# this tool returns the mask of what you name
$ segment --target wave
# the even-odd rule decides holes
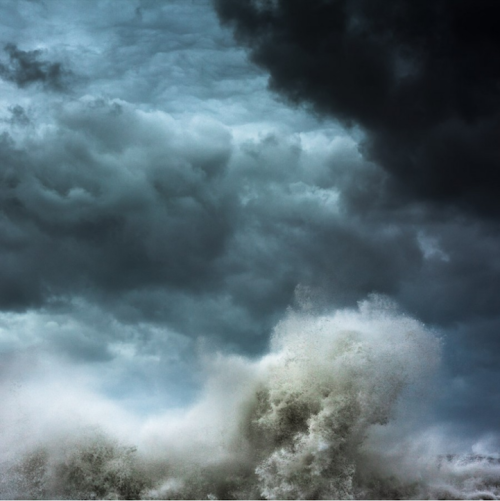
[[[147,419],[124,441],[93,427],[77,427],[62,438],[46,437],[26,446],[15,454],[4,455],[1,469],[0,492],[3,498],[44,499],[337,499],[500,499],[500,465],[497,459],[480,456],[446,454],[442,437],[422,427],[440,366],[441,343],[438,337],[419,322],[401,313],[389,301],[376,297],[360,304],[358,310],[343,310],[328,314],[316,314],[311,311],[290,311],[274,330],[269,354],[257,360],[231,355],[207,356],[207,380],[202,398],[190,409]]]

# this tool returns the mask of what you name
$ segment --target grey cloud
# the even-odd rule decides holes
[[[16,125],[21,127],[25,127],[31,124],[31,119],[26,111],[21,105],[16,105],[9,108],[11,116],[7,121],[12,125]]]
[[[20,381],[32,371],[46,372],[48,366],[53,373],[72,369],[74,377],[81,377],[86,380],[93,379],[102,392],[125,405],[145,412],[149,410],[185,404],[194,397],[199,376],[195,361],[197,353],[193,340],[161,325],[143,321],[131,323],[119,320],[100,305],[76,298],[63,301],[51,301],[46,307],[31,309],[21,314],[0,311],[0,355],[2,362],[2,382],[8,385],[9,377]]]
[[[394,292],[401,273],[422,259],[417,240],[403,228],[378,239],[372,229],[346,217],[334,183],[325,181],[329,162],[335,162],[335,156],[317,167],[299,141],[273,135],[233,145],[226,129],[215,122],[200,118],[182,124],[163,113],[140,111],[121,101],[86,100],[66,106],[42,135],[27,132],[20,140],[4,136],[2,186],[1,193],[5,230],[2,252],[11,263],[9,287],[3,291],[3,308],[43,304],[50,296],[88,294],[114,305],[127,298],[134,298],[131,311],[174,324],[181,331],[195,335],[209,333],[240,345],[261,345],[280,312],[291,302],[297,284],[322,286],[338,305],[352,304],[371,291]],[[340,171],[361,160],[353,147],[341,150],[336,167]],[[169,297],[170,304],[155,308],[148,306],[152,296]],[[405,251],[386,255],[386,246]],[[204,301],[214,309],[211,317],[208,307],[199,308]],[[234,318],[245,318],[246,322],[235,322]]]
[[[3,381],[16,365],[20,382],[37,361],[73,384],[76,373],[97,381],[96,388],[121,406],[146,416],[193,401],[204,377],[199,368],[198,353],[236,352],[255,357],[268,350],[270,334],[290,306],[320,313],[355,304],[373,292],[389,295],[411,316],[423,321],[442,338],[445,361],[441,377],[434,381],[438,400],[422,426],[435,423],[456,430],[455,437],[466,440],[498,431],[498,345],[500,281],[499,242],[494,175],[495,90],[482,80],[490,64],[471,74],[472,86],[464,83],[462,71],[477,64],[466,58],[456,78],[439,80],[453,70],[454,62],[435,71],[435,53],[420,65],[405,53],[391,56],[392,40],[368,48],[362,43],[342,46],[331,64],[329,50],[345,26],[325,40],[320,18],[316,34],[295,16],[279,18],[289,5],[316,18],[313,7],[353,6],[366,16],[369,43],[387,28],[382,14],[396,2],[345,1],[273,2],[281,34],[264,24],[250,25],[250,50],[262,68],[248,63],[245,45],[235,46],[231,32],[221,30],[209,1],[130,1],[118,9],[109,1],[47,0],[37,9],[21,1],[23,9],[0,5],[6,26],[2,43],[13,41],[21,48],[45,47],[41,53],[26,52],[45,69],[54,62],[79,71],[68,92],[46,92],[48,83],[38,80],[21,87],[5,82],[0,121],[0,347]],[[383,100],[386,81],[357,74],[370,70],[370,54],[374,65],[390,62],[388,73],[396,85]],[[403,17],[410,12],[424,16],[420,30],[428,29],[426,14],[431,2],[411,4],[399,1]],[[242,18],[237,10],[254,3],[234,0],[224,4],[233,10],[241,35],[255,17]],[[471,44],[487,52],[488,43],[473,29]],[[434,5],[468,10],[469,2],[439,2]],[[267,69],[278,95],[266,92]],[[338,75],[338,96],[332,96],[329,85]],[[302,78],[298,71],[308,63],[314,70]],[[330,63],[322,74],[321,53]],[[261,1],[260,14],[274,10]],[[346,130],[332,121],[339,118],[349,125]],[[491,116],[482,104],[492,98]],[[290,98],[305,107],[288,107]]]
[[[448,382],[442,392],[439,413],[442,420],[453,424],[462,435],[479,435],[487,431],[495,435],[498,425],[496,417],[500,409],[500,403],[498,399],[498,384],[500,377],[497,360],[498,355],[500,322],[498,317],[482,318],[478,316],[466,323],[457,322],[445,330],[446,361]]]
[[[431,221],[421,225],[432,239],[435,250],[429,253],[418,273],[400,287],[400,297],[411,306],[411,310],[417,313],[423,321],[444,325],[497,317],[500,304],[498,299],[500,290],[500,264],[497,251],[500,241],[496,224],[479,222],[477,220],[458,218],[454,220]]]
[[[362,160],[352,141],[346,139],[319,157],[298,140],[275,134],[234,144],[224,126],[201,118],[182,123],[161,112],[142,112],[121,101],[86,100],[66,106],[43,136],[26,133],[22,140],[4,137],[2,153],[3,260],[11,265],[4,269],[3,308],[42,304],[53,295],[89,294],[113,305],[117,312],[131,308],[124,316],[170,322],[182,332],[207,333],[249,347],[263,343],[271,326],[291,302],[297,284],[323,289],[326,302],[340,306],[351,305],[373,291],[393,295],[424,320],[440,324],[481,314],[495,314],[496,266],[496,239],[487,226],[463,222],[437,224],[432,210],[395,212],[377,201],[384,186],[384,176],[375,166]],[[422,230],[438,241],[448,261],[435,254],[426,258],[418,237]],[[482,295],[472,302],[466,297],[471,287]]]
[[[5,212],[9,221],[19,221],[22,227],[34,227],[30,240],[36,240],[41,255],[70,255],[81,274],[109,289],[124,287],[128,284],[157,283],[167,279],[174,283],[193,282],[203,275],[206,261],[212,259],[222,249],[227,223],[222,208],[231,203],[231,194],[219,188],[220,169],[224,170],[230,146],[225,132],[201,123],[194,134],[207,135],[190,145],[190,139],[174,131],[173,125],[160,116],[135,114],[120,107],[94,103],[90,109],[84,105],[82,115],[70,112],[60,117],[60,128],[54,137],[45,137],[42,144],[36,140],[18,148],[6,139],[4,148],[3,195]],[[59,275],[56,264],[46,257],[49,274]]]
[[[300,130],[304,127],[315,128],[318,122],[304,113],[299,115],[283,103],[278,103],[266,90],[266,73],[256,66],[248,64],[245,50],[235,45],[230,33],[221,30],[215,13],[209,1],[186,2],[182,0],[145,2],[137,0],[126,2],[119,10],[105,0],[90,0],[84,3],[69,0],[63,6],[56,0],[47,0],[37,6],[24,3],[22,9],[0,4],[0,15],[6,20],[0,44],[11,42],[22,48],[44,46],[42,59],[60,63],[74,74],[65,78],[72,96],[90,95],[117,98],[182,116],[204,113],[230,124],[274,123],[288,125],[291,129]],[[24,89],[22,94],[33,96],[41,86],[35,85]],[[59,100],[60,93],[47,93],[44,99]],[[142,8],[142,20],[136,16],[136,7]],[[9,98],[9,105],[20,100],[14,95]]]
[[[120,10],[108,2],[60,2],[46,0],[35,27],[26,10],[17,13],[16,26],[30,25],[31,38],[25,42],[7,35],[25,48],[44,41],[47,51],[36,55],[36,62],[59,61],[86,76],[72,86],[73,94],[43,92],[43,82],[20,89],[10,84],[2,113],[0,151],[0,309],[4,312],[47,312],[48,318],[64,318],[68,328],[40,328],[46,353],[79,367],[87,365],[107,381],[109,394],[138,402],[137,407],[147,409],[155,402],[181,402],[183,390],[194,396],[195,376],[189,373],[197,337],[217,349],[257,354],[266,350],[271,330],[298,295],[312,296],[311,306],[321,311],[354,304],[373,292],[385,293],[398,301],[404,309],[445,334],[449,390],[440,416],[457,423],[493,430],[493,420],[473,416],[480,396],[493,401],[500,376],[494,368],[499,294],[498,229],[494,222],[456,212],[452,205],[493,214],[473,201],[473,187],[460,199],[464,178],[459,176],[450,193],[430,194],[435,176],[446,178],[444,166],[431,163],[456,152],[460,165],[488,135],[489,122],[442,118],[426,129],[402,127],[394,136],[363,115],[363,132],[353,128],[347,132],[274,100],[265,91],[266,72],[247,63],[244,49],[233,46],[231,33],[221,31],[208,2],[130,2]],[[416,161],[434,166],[416,175],[418,197],[410,196],[397,183],[411,178],[398,167],[421,133],[425,145]],[[49,21],[60,25],[58,33],[48,37]],[[74,298],[82,298],[91,306],[79,309]],[[399,75],[413,69],[400,60]],[[490,152],[489,146],[478,158],[482,166]],[[309,10],[314,1],[294,5]],[[325,93],[318,110],[332,97]],[[103,318],[90,310],[98,304]],[[497,203],[488,194],[483,203]],[[460,137],[461,149],[451,150]],[[77,92],[88,97],[73,101]],[[234,0],[235,10],[245,3]]]
[[[42,51],[38,50],[25,51],[20,49],[15,44],[9,43],[5,45],[4,50],[8,57],[8,63],[0,63],[0,77],[5,80],[10,81],[22,88],[34,84],[41,83],[43,87],[53,91],[63,91],[66,87],[66,81],[69,73],[60,62],[49,62],[42,59]]]
[[[32,127],[4,138],[0,151],[3,167],[0,193],[3,211],[1,253],[4,266],[0,297],[4,310],[46,305],[55,297],[83,296],[109,307],[123,322],[136,323],[147,320],[193,337],[204,336],[252,353],[264,349],[270,330],[292,301],[298,284],[321,291],[322,308],[350,306],[374,291],[396,298],[408,311],[437,326],[471,322],[476,316],[496,316],[498,291],[497,239],[491,225],[464,218],[452,220],[425,205],[402,208],[397,212],[384,202],[385,173],[362,159],[351,138],[323,142],[321,147],[311,147],[300,135],[264,134],[257,138],[236,141],[222,124],[203,118],[180,122],[161,112],[145,112],[121,101],[86,99],[61,107],[51,126],[33,134]]]

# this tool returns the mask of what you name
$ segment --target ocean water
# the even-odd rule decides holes
[[[381,298],[373,298],[360,304],[358,309],[319,314],[307,310],[291,311],[275,328],[268,354],[257,360],[221,354],[207,357],[207,381],[200,400],[190,408],[131,422],[126,430],[103,406],[101,419],[69,421],[63,411],[51,413],[43,429],[37,427],[36,415],[25,415],[22,434],[3,413],[4,432],[0,468],[0,492],[2,499],[392,499],[500,499],[500,465],[497,459],[480,455],[448,453],[447,440],[438,430],[421,425],[436,393],[436,379],[440,368],[441,342],[434,333]]]

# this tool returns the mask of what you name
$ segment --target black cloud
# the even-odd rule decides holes
[[[500,208],[500,149],[497,142],[500,129],[500,68],[498,61],[500,34],[497,28],[498,4],[491,0],[427,0],[416,2],[412,0],[375,1],[371,0],[289,0],[264,1],[254,0],[213,0],[220,18],[234,26],[237,39],[249,46],[253,61],[270,71],[270,86],[296,103],[310,103],[319,113],[331,115],[347,123],[359,124],[367,133],[364,149],[366,155],[380,163],[408,193],[428,200],[450,203],[463,209],[484,214],[498,215]]]
[[[38,50],[26,51],[21,50],[14,44],[10,43],[5,45],[4,49],[8,57],[8,63],[0,63],[0,77],[6,80],[13,82],[21,88],[33,84],[40,83],[46,88],[55,91],[61,91],[65,89],[66,85],[66,80],[69,74],[60,62],[49,62],[41,59],[42,51]]]

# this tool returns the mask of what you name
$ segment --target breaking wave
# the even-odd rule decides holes
[[[496,499],[500,498],[500,465],[496,459],[481,456],[449,455],[434,434],[422,428],[426,401],[431,397],[440,359],[440,340],[423,325],[398,312],[394,306],[377,297],[360,304],[358,310],[345,310],[326,315],[292,310],[273,332],[270,353],[258,360],[220,354],[207,358],[207,381],[201,401],[187,410],[149,418],[124,440],[96,428],[80,427],[55,438],[47,436],[2,455],[0,490],[1,498],[62,499],[354,499]]]

